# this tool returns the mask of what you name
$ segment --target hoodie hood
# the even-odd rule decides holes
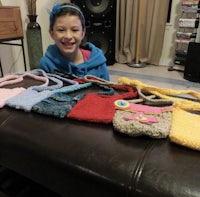
[[[96,46],[89,42],[88,42],[86,46],[87,46],[87,50],[90,50],[91,52],[90,56],[87,61],[84,62],[80,64],[76,65],[72,62],[71,62],[66,58],[62,55],[58,47],[54,44],[49,46],[46,52],[44,57],[40,60],[40,68],[41,68],[47,72],[53,73],[55,71],[63,72],[64,73],[73,74],[79,77],[83,77],[84,75],[89,74],[106,79],[108,79],[108,74],[106,62],[106,59],[101,49],[97,48]],[[104,76],[102,75],[106,75],[106,77]]]

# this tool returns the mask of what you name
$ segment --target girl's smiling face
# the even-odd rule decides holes
[[[61,52],[63,56],[72,61],[76,60],[79,53],[79,48],[82,41],[85,35],[85,29],[83,29],[81,21],[79,17],[74,15],[64,15],[56,18],[54,25],[52,30],[50,30],[50,34],[56,45],[57,45]]]

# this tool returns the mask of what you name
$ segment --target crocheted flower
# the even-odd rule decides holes
[[[114,102],[115,108],[117,109],[133,112],[143,112],[147,114],[160,114],[164,112],[165,111],[170,111],[172,110],[172,106],[168,106],[160,107],[151,106],[140,104],[138,104],[132,103],[126,100],[118,100]]]
[[[124,100],[116,100],[114,103],[114,104],[117,110],[118,109],[128,109],[130,107],[130,103],[128,101]]]
[[[141,123],[150,124],[160,122],[155,118],[153,117],[140,112],[135,113],[134,115],[126,116],[123,117],[124,120],[136,120],[140,122]]]

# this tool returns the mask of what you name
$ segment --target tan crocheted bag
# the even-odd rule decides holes
[[[171,125],[172,119],[172,108],[158,107],[144,106],[146,105],[131,104],[133,105],[131,110],[127,108],[123,109],[117,109],[113,118],[113,126],[116,131],[126,134],[130,136],[137,136],[146,135],[153,138],[164,138],[168,137]],[[145,110],[144,111],[140,110],[141,108]],[[152,111],[153,113],[149,112]]]

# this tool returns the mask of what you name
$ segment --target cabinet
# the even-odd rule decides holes
[[[179,29],[176,33],[175,39],[176,47],[175,51],[174,64],[173,68],[168,68],[172,70],[184,71],[184,68],[186,60],[188,46],[190,42],[196,42],[197,32],[197,30],[199,26],[200,3],[200,1],[198,0],[182,0],[180,8],[180,15],[178,19],[178,25]]]
[[[7,6],[3,6],[1,7],[0,8],[0,40],[6,39],[10,38],[8,39],[14,38],[23,37],[23,31],[22,26],[21,15],[19,7]]]
[[[22,24],[20,8],[15,6],[0,6],[0,44],[4,44],[11,45],[20,46],[22,47],[24,62],[25,69],[26,71],[26,66],[24,48],[23,38],[24,39]],[[10,42],[7,41],[20,40],[21,44]],[[0,64],[0,69],[2,76],[3,74],[3,69],[2,71],[1,61]]]

